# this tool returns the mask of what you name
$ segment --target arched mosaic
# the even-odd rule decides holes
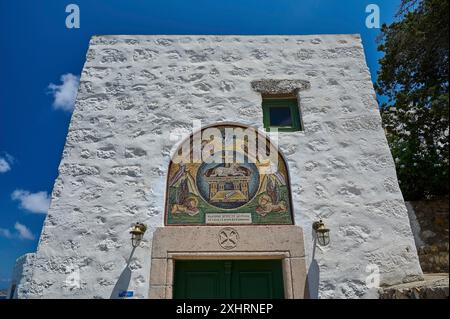
[[[167,185],[165,221],[166,225],[205,225],[250,224],[293,224],[291,198],[288,173],[285,161],[274,145],[263,135],[253,128],[237,125],[219,125],[205,128],[194,134],[181,145],[173,157],[169,167]]]

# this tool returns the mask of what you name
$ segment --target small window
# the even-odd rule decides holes
[[[275,128],[282,132],[297,131],[301,131],[301,124],[298,103],[296,98],[283,98],[267,97],[263,97],[262,108],[263,106],[263,116],[264,126],[267,131],[271,131],[269,130]]]

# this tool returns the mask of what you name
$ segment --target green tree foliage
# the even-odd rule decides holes
[[[448,0],[424,0],[420,1],[404,0],[396,22],[382,26],[379,50],[384,52],[384,57],[380,59],[380,68],[376,85],[377,93],[386,97],[386,102],[381,103],[381,111],[385,130],[396,165],[399,181],[404,197],[409,200],[428,198],[432,196],[448,194],[449,188],[448,177],[449,155],[448,147],[449,123],[448,77],[449,49],[449,8]]]

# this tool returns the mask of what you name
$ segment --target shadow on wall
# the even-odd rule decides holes
[[[118,280],[115,285],[111,294],[110,299],[119,299],[123,298],[120,295],[124,292],[128,290],[129,285],[131,278],[131,270],[129,266],[133,255],[136,248],[134,247],[131,252],[126,265],[118,279]]]
[[[316,236],[314,232],[313,237],[314,239],[311,263],[308,270],[307,276],[307,280],[305,296],[309,296],[310,299],[319,299],[319,291],[320,271],[319,266],[316,260],[315,261],[316,241]]]

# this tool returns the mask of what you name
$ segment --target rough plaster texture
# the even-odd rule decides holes
[[[306,256],[311,296],[323,298],[351,298],[376,297],[376,289],[367,289],[365,282],[367,265],[372,263],[380,266],[381,284],[394,284],[416,279],[422,276],[403,198],[398,186],[394,165],[381,125],[379,111],[359,35],[321,35],[317,36],[96,36],[92,38],[82,74],[77,100],[52,196],[52,201],[41,236],[27,291],[18,297],[39,298],[109,298],[114,297],[119,277],[140,298],[148,298],[152,231],[163,224],[166,178],[170,157],[178,141],[169,138],[170,132],[187,133],[192,127],[192,120],[199,119],[205,125],[228,121],[262,127],[261,94],[251,89],[252,80],[289,79],[308,81],[311,88],[298,92],[304,131],[280,134],[279,144],[286,158],[290,172],[295,222],[304,229]],[[331,230],[331,245],[313,250],[311,224],[320,217]],[[150,226],[142,246],[130,257],[131,247],[128,231],[131,223],[141,220]],[[79,285],[75,286],[67,278],[75,269],[80,275]]]

